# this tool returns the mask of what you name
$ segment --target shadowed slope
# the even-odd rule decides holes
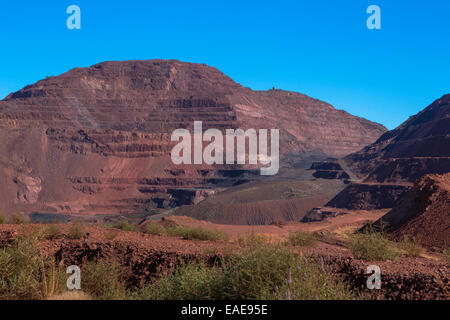
[[[358,176],[360,181],[346,188],[333,199],[327,206],[352,209],[371,209],[392,208],[416,180],[427,174],[444,174],[450,172],[450,95],[445,95],[416,115],[412,117],[396,129],[388,132],[383,135],[374,143],[344,158],[342,162]]]
[[[418,181],[407,195],[403,198],[401,202],[377,222],[378,224],[382,221],[388,223],[389,228],[395,238],[400,239],[405,236],[411,239],[415,239],[424,246],[434,246],[444,248],[450,247],[450,174],[444,175],[427,175]]]

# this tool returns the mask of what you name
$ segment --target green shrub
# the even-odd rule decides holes
[[[59,226],[55,224],[51,224],[46,227],[44,231],[44,238],[48,240],[51,240],[57,238],[62,234]]]
[[[316,240],[315,236],[311,233],[300,231],[295,231],[297,232],[290,233],[289,238],[288,240],[291,245],[296,246],[311,246],[315,244],[317,240]]]
[[[119,232],[116,230],[108,230],[105,235],[105,238],[108,240],[112,240],[116,238]]]
[[[245,299],[353,299],[358,297],[340,281],[335,279],[314,261],[300,256],[286,246],[263,245],[245,248],[240,254],[230,256],[219,265],[209,266],[203,263],[193,262],[179,266],[172,274],[162,276],[156,281],[140,289],[127,289],[127,279],[131,278],[129,273],[115,261],[107,260],[90,261],[81,266],[81,288],[88,297],[107,300],[118,299],[151,299],[204,300]],[[34,239],[23,238],[16,241],[12,246],[0,249],[0,299],[42,299],[56,297],[64,291],[67,274],[52,260],[45,260],[40,254]]]
[[[217,268],[212,268],[200,263],[190,263],[185,265],[178,267],[174,274],[163,277],[153,284],[145,287],[134,294],[134,299],[157,300],[211,300],[216,298],[217,294],[220,290],[219,286],[222,280],[221,270]]]
[[[12,223],[15,224],[23,224],[27,223],[28,219],[26,215],[23,213],[21,212],[17,212],[13,214],[11,218],[12,218]]]
[[[221,285],[222,294],[224,299],[287,299],[350,299],[353,295],[341,282],[333,280],[330,275],[320,268],[316,262],[307,259],[303,259],[288,248],[280,246],[267,246],[253,247],[232,258],[224,271],[224,281]]]
[[[2,212],[0,210],[0,224],[2,224],[6,223],[6,215]]]
[[[421,253],[422,250],[420,246],[414,241],[405,236],[398,244],[398,247],[406,253],[406,256],[411,257],[419,257]]]
[[[153,235],[162,235],[166,234],[166,228],[160,224],[158,223],[149,223],[146,229],[146,233]]]
[[[132,224],[126,220],[122,220],[118,222],[110,225],[108,226],[111,228],[119,229],[123,231],[137,231],[138,229],[138,227],[136,225]]]
[[[168,234],[174,236],[178,236],[182,237],[187,240],[194,240],[213,241],[226,240],[228,239],[227,234],[218,230],[214,230],[206,229],[199,227],[177,226],[175,227],[171,227],[167,229]]]
[[[53,259],[47,259],[42,257],[37,247],[37,243],[36,239],[28,238],[19,238],[9,247],[0,248],[0,300],[32,300],[53,298],[59,294],[66,291],[66,287],[67,275],[64,269],[57,264]],[[81,281],[83,291],[98,299],[126,299],[125,271],[117,263],[109,261],[91,261],[82,266]]]
[[[69,228],[68,234],[68,238],[73,240],[77,240],[82,238],[84,235],[84,233],[83,228],[79,222],[73,222]]]
[[[5,247],[0,250],[0,299],[37,299],[39,296],[39,288],[40,268],[39,253],[34,244],[30,239],[20,239],[14,243],[12,247]]]
[[[124,269],[115,261],[98,260],[100,261],[90,261],[81,267],[81,289],[95,299],[106,300],[116,300],[125,299],[127,294]]]
[[[334,279],[317,265],[314,261],[302,258],[286,247],[266,245],[259,247],[252,247],[238,255],[233,256],[220,267],[209,267],[201,263],[192,263],[178,267],[174,273],[161,278],[155,283],[142,289],[134,298],[144,299],[183,300],[187,299],[198,300],[220,300],[229,299],[233,300],[274,299],[351,299],[356,297],[343,283]]]
[[[270,240],[266,235],[258,234],[251,233],[245,237],[239,237],[237,241],[237,244],[242,247],[246,247],[251,246],[249,247],[256,246],[261,246],[266,244],[270,242],[269,240]]]
[[[362,233],[351,235],[348,243],[348,247],[352,252],[355,258],[370,261],[378,261],[393,260],[400,256],[400,251],[396,248],[396,244],[388,240],[384,234],[376,232],[372,233]]]
[[[4,300],[30,299],[34,300],[39,299],[45,299],[63,290],[65,283],[65,275],[63,270],[57,266],[53,260],[43,258],[36,246],[36,240],[29,238],[20,238],[15,241],[11,247],[5,247],[0,249],[0,300]]]
[[[67,280],[67,276],[65,270],[61,266],[57,265],[53,259],[48,259],[45,263],[41,258],[41,299],[49,299],[67,290],[67,286],[66,282]]]

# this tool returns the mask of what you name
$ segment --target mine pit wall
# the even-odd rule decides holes
[[[450,172],[450,157],[430,157],[428,158],[425,157],[421,158],[402,158],[390,159],[383,162],[374,170],[367,177],[364,182],[373,183],[391,183],[406,182],[413,183],[422,177],[427,174],[444,174]]]
[[[367,184],[359,184],[355,183],[350,185],[324,206],[352,210],[372,210],[393,208],[397,203],[408,191],[411,187],[400,185],[385,185],[377,184],[373,185]]]
[[[18,211],[29,213],[36,211],[55,212],[66,214],[127,214],[144,212],[148,208],[170,208],[168,189],[205,189],[230,186],[247,181],[261,178],[259,169],[237,165],[233,166],[222,165],[179,166],[172,164],[169,156],[171,148],[168,134],[92,129],[35,128],[28,131],[22,128],[14,131],[0,128],[4,138],[14,141],[14,149],[7,149],[8,144],[4,143],[0,151],[14,158],[26,157],[33,160],[28,162],[12,161],[0,166],[0,170],[6,183],[0,187],[1,210],[8,213]],[[198,197],[194,197],[194,203],[208,194],[204,192]],[[176,206],[193,203],[190,199],[184,203],[176,202]]]

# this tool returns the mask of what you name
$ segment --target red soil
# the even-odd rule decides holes
[[[450,247],[450,173],[445,175],[428,175],[419,180],[414,186],[406,197],[391,211],[386,216],[382,217],[382,221],[387,222],[392,229],[393,236],[398,239],[406,236],[411,239],[415,239],[424,246],[444,248]]]

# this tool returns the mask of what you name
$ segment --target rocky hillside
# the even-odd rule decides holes
[[[399,127],[382,135],[375,143],[364,148],[360,151],[345,157],[345,161],[350,168],[367,182],[386,183],[412,183],[426,174],[442,174],[450,171],[450,93],[437,100],[421,112],[409,119]]]
[[[428,247],[439,247],[444,249],[450,246],[450,174],[444,175],[427,175],[418,181],[407,195],[393,209],[380,219],[377,223],[385,222],[395,238],[400,239],[405,236],[411,239],[415,239],[421,244]]]
[[[203,128],[256,128],[280,128],[280,151],[283,157],[292,154],[304,156],[342,156],[358,150],[377,139],[386,130],[382,126],[335,109],[331,105],[298,93],[276,90],[259,92],[243,87],[216,69],[205,65],[161,60],[143,61],[106,62],[87,68],[76,68],[57,77],[49,77],[10,95],[0,102],[0,177],[4,182],[0,187],[1,209],[8,212],[13,210],[55,212],[74,214],[101,213],[124,213],[139,212],[179,202],[172,194],[190,198],[192,190],[212,185],[232,183],[249,172],[230,166],[174,166],[170,160],[170,135],[175,128],[191,128],[195,119],[203,121]],[[174,189],[190,189],[188,196]]]
[[[388,132],[383,135],[374,143],[364,148],[360,151],[347,156],[341,161],[342,165],[349,169],[356,177],[359,183],[351,185],[335,197],[327,206],[352,209],[371,209],[392,208],[413,184],[417,180],[427,174],[444,174],[450,172],[450,95],[446,95],[441,98],[394,130]]]

